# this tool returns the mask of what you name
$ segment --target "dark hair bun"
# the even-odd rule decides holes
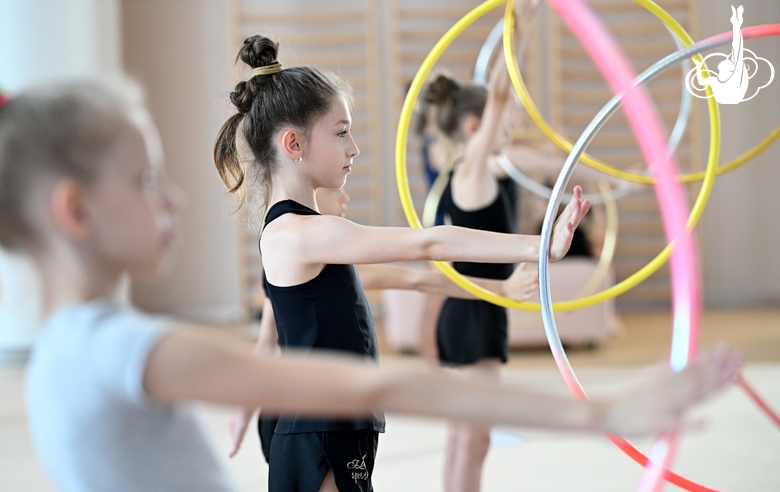
[[[252,69],[269,65],[273,63],[277,60],[278,48],[278,43],[262,35],[255,35],[246,38],[242,47],[239,52],[238,57]]]
[[[239,113],[247,113],[251,108],[253,100],[253,96],[252,91],[247,89],[248,83],[245,81],[241,81],[236,86],[234,91],[230,95],[230,99],[232,103],[237,109]]]
[[[439,105],[445,104],[453,100],[454,100],[456,94],[460,89],[460,85],[454,78],[441,74],[432,82],[428,85],[423,95],[423,100],[428,103]]]

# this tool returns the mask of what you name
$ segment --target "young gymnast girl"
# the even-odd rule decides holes
[[[301,350],[322,349],[357,355],[371,368],[377,358],[376,339],[368,306],[354,264],[431,260],[509,263],[537,260],[539,237],[503,234],[449,226],[424,229],[361,226],[340,217],[320,215],[314,193],[319,188],[337,189],[343,186],[359,151],[352,137],[348,85],[335,75],[311,66],[282,67],[277,58],[278,44],[260,35],[247,38],[237,56],[252,69],[253,76],[237,85],[229,98],[238,111],[220,128],[213,156],[219,174],[231,192],[242,192],[247,178],[256,179],[262,189],[259,201],[267,204],[260,244],[271,302],[282,347]],[[280,416],[270,448],[269,481],[270,491],[372,490],[371,480],[379,433],[384,431],[384,419],[379,413],[367,418],[307,418],[297,412]],[[557,262],[566,253],[573,231],[590,205],[580,200],[581,190],[576,188],[573,198],[555,224],[550,259]]]
[[[271,411],[347,417],[368,416],[373,411],[394,411],[488,423],[639,434],[678,427],[682,411],[728,382],[736,373],[738,360],[727,350],[713,351],[681,374],[662,370],[646,383],[619,396],[588,402],[547,395],[513,385],[480,386],[428,372],[367,366],[364,359],[311,353],[267,359],[257,358],[242,344],[187,329],[173,320],[146,314],[112,299],[124,273],[151,274],[170,264],[178,239],[179,191],[164,177],[158,136],[144,107],[124,89],[91,82],[52,85],[19,93],[0,106],[0,247],[29,254],[40,268],[46,316],[28,365],[25,390],[29,426],[38,457],[58,488],[66,492],[166,490],[222,491],[235,490],[185,401],[200,400],[244,407],[262,407]]]
[[[537,260],[539,237],[499,234],[448,226],[422,230],[407,228],[362,227],[340,217],[324,216],[318,212],[314,192],[319,188],[337,189],[343,186],[359,151],[352,138],[348,85],[333,74],[307,65],[284,69],[277,59],[277,44],[264,36],[247,37],[238,55],[253,71],[253,77],[238,84],[230,99],[239,111],[222,126],[214,150],[216,169],[232,193],[240,190],[245,180],[237,136],[250,155],[249,170],[264,187],[268,207],[260,241],[268,287],[282,347],[329,349],[354,353],[374,362],[378,357],[371,315],[353,263],[378,263],[398,261],[452,260],[512,263]],[[279,418],[270,450],[269,490],[369,490],[379,434],[385,430],[384,418],[345,420],[314,420],[292,414]],[[589,207],[589,202],[580,202],[579,189],[555,226],[551,261],[558,261],[567,251],[572,234]],[[346,464],[358,459],[364,472],[357,481]]]
[[[397,266],[381,264],[382,265],[356,265],[362,288],[369,290],[393,289],[414,290],[430,294],[472,299],[476,298],[452,282],[438,269],[414,269]],[[484,288],[516,300],[528,300],[533,296],[538,285],[536,272],[527,271],[525,262],[512,275],[509,279],[503,281],[475,278],[468,278]],[[266,297],[263,306],[259,333],[253,353],[262,357],[279,354],[278,334],[270,298]],[[350,198],[343,188],[334,190],[319,188],[315,196],[317,205],[321,214],[342,217],[346,216],[346,207]],[[247,428],[256,408],[246,408],[236,414],[230,421],[230,433],[233,440],[233,447],[229,454],[231,458],[238,452]],[[262,451],[267,462],[270,458],[270,448],[278,417],[261,414],[258,420],[258,430]]]
[[[450,179],[441,199],[444,210],[453,225],[479,230],[506,233],[512,232],[516,219],[516,185],[503,174],[492,158],[506,142],[501,141],[501,123],[509,96],[510,78],[501,58],[492,69],[488,87],[470,83],[462,83],[442,73],[426,86],[421,97],[434,112],[434,120],[441,136],[447,139],[454,156]],[[482,380],[499,380],[500,366],[508,360],[508,322],[506,309],[485,301],[448,298],[442,306],[437,327],[437,344],[440,363],[461,375]],[[483,465],[490,444],[490,428],[454,422],[450,424],[445,458],[444,485],[446,491],[479,491]],[[456,270],[465,275],[496,279],[507,279],[513,271],[512,261],[491,263],[470,261],[453,264]],[[523,16],[518,14],[519,31],[522,27]],[[567,247],[572,242],[568,236]]]

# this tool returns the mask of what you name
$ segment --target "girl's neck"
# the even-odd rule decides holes
[[[289,180],[279,180],[273,183],[271,196],[268,202],[270,206],[280,201],[287,200],[292,200],[313,209],[318,211],[315,195],[316,189],[309,185]]]
[[[465,148],[466,146],[464,142],[450,140],[449,145],[446,146],[448,152],[445,159],[445,171],[454,169],[455,165],[461,161],[465,153]]]
[[[56,246],[47,253],[39,257],[37,263],[40,267],[44,285],[43,294],[44,313],[49,314],[58,309],[68,305],[86,302],[100,298],[119,298],[119,291],[122,285],[123,271],[106,268],[101,268],[87,258],[82,257],[64,245]]]

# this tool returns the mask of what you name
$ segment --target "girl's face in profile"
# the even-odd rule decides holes
[[[155,274],[167,269],[175,256],[180,237],[178,213],[183,200],[183,192],[164,176],[161,147],[157,133],[151,121],[144,121],[138,124],[127,123],[121,131],[113,147],[106,157],[101,171],[97,179],[89,188],[90,226],[89,247],[95,256],[108,268],[143,274]]]
[[[315,188],[338,189],[345,185],[347,175],[352,171],[353,158],[359,155],[359,150],[352,136],[351,131],[352,118],[346,100],[341,96],[335,96],[330,109],[314,126],[303,158],[307,170]]]

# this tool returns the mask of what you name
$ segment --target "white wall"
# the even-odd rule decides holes
[[[118,71],[121,65],[118,0],[3,0],[0,4],[0,83],[6,90],[17,91],[31,85],[54,79],[106,75]],[[20,357],[31,347],[39,322],[41,286],[34,264],[29,258],[0,251],[0,359]]]
[[[234,205],[225,199],[226,189],[219,179],[212,160],[212,146],[219,128],[228,115],[228,95],[231,84],[233,49],[230,44],[230,22],[228,2],[223,0],[123,0],[122,7],[123,46],[126,70],[145,86],[149,107],[162,135],[168,174],[188,194],[188,203],[183,215],[184,242],[180,256],[171,276],[162,282],[134,282],[133,296],[135,303],[149,310],[165,312],[200,321],[224,323],[234,322],[242,313],[240,305],[236,219],[228,213]]]
[[[703,215],[700,238],[705,286],[705,301],[710,305],[748,305],[780,301],[780,203],[777,199],[780,180],[780,142],[776,144],[742,168],[718,177],[715,182],[712,195]],[[722,164],[751,149],[780,123],[780,77],[776,76],[774,81],[754,99],[734,106],[721,105],[722,129]],[[699,20],[700,38],[704,38],[730,30],[731,4],[744,6],[744,26],[780,22],[780,3],[775,0],[745,0],[739,3],[722,0],[701,0]],[[777,37],[745,41],[745,46],[772,63],[776,71],[780,71],[780,42]],[[732,46],[726,45],[712,51],[728,54]],[[705,115],[702,124],[702,135],[707,136],[709,132]],[[705,137],[703,144],[704,156],[709,142]]]
[[[0,81],[6,89],[17,90],[27,85],[53,78],[92,76],[117,71],[121,65],[118,0],[3,0],[0,4]]]

